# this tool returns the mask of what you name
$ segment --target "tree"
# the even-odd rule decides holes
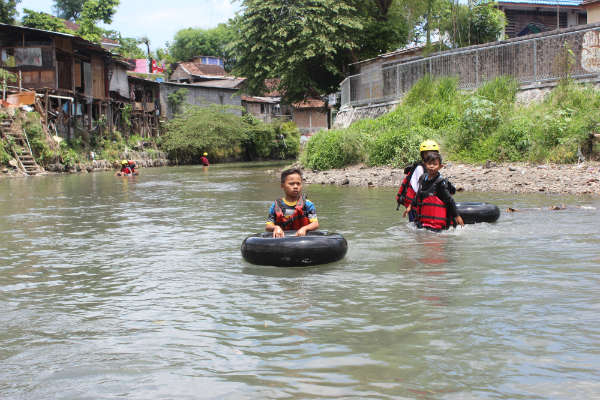
[[[228,45],[234,40],[235,32],[231,22],[228,24],[221,23],[217,27],[210,29],[189,28],[183,29],[177,32],[174,38],[174,42],[170,48],[170,54],[175,61],[184,61],[200,55],[220,57],[224,60],[226,69],[230,69],[233,65],[235,58],[233,51]]]
[[[248,91],[252,93],[264,92],[264,81],[268,78],[280,78],[280,89],[288,102],[300,100],[311,94],[329,93],[335,91],[343,78],[346,65],[355,55],[352,51],[359,51],[359,39],[365,27],[364,15],[358,15],[361,9],[362,2],[357,0],[299,0],[292,2],[281,0],[242,0],[243,14],[237,19],[236,28],[239,34],[234,43],[234,47],[238,57],[235,72],[248,78],[246,82]]]
[[[87,0],[54,0],[54,9],[58,17],[63,19],[75,21],[79,18],[83,9],[84,4]]]
[[[68,33],[72,34],[75,33],[66,27],[63,21],[53,16],[43,12],[38,12],[28,9],[24,9],[24,15],[22,21],[23,26],[50,31]]]
[[[0,23],[11,24],[15,24],[15,19],[17,12],[16,8],[17,4],[21,2],[21,0],[0,0]]]
[[[461,47],[489,42],[498,39],[506,24],[506,19],[504,13],[495,7],[496,2],[492,0],[471,0],[468,5],[458,4],[452,4],[452,18],[447,20],[442,24],[441,29],[449,36],[452,47]]]
[[[104,31],[96,25],[99,22],[103,22],[106,24],[110,24],[120,2],[119,0],[87,0],[84,4],[80,17],[77,21],[80,26],[80,29],[78,33],[84,39],[94,42],[100,42]]]
[[[126,58],[135,58],[133,59],[141,58],[145,58],[144,51],[138,46],[142,43],[138,39],[125,37],[121,37],[120,34],[118,39],[120,46],[118,50],[119,54]]]

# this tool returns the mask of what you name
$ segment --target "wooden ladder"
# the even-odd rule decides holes
[[[33,156],[29,142],[26,133],[16,124],[14,124],[14,119],[10,117],[3,119],[0,123],[0,129],[4,137],[8,138],[13,143],[12,148],[13,152],[21,170],[27,175],[36,175],[45,171],[36,163],[36,162]]]

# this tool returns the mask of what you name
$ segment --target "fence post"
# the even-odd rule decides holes
[[[429,58],[428,63],[429,75],[432,76],[432,60],[433,59]]]
[[[476,73],[475,80],[475,86],[476,88],[479,87],[479,51],[476,50],[475,53],[475,75]]]
[[[400,97],[400,67],[399,64],[396,68],[396,98]]]
[[[533,68],[534,82],[537,82],[537,40],[533,40]]]

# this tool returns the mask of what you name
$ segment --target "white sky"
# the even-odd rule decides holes
[[[146,36],[150,38],[152,50],[163,47],[167,41],[171,42],[176,32],[181,29],[191,27],[206,29],[216,27],[219,23],[224,22],[233,17],[240,7],[239,1],[222,0],[121,0],[111,25],[103,28],[118,30],[124,37],[137,37]],[[53,14],[53,0],[23,0],[18,6],[19,14],[17,18],[21,19],[23,7],[37,11],[42,11]]]

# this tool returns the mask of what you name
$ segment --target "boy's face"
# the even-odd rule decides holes
[[[436,160],[431,160],[425,163],[425,166],[429,176],[433,176],[437,174],[442,167],[441,162],[440,164],[439,160],[435,159]]]
[[[297,199],[302,191],[302,177],[298,174],[292,174],[287,176],[281,186],[285,194],[288,199]]]

